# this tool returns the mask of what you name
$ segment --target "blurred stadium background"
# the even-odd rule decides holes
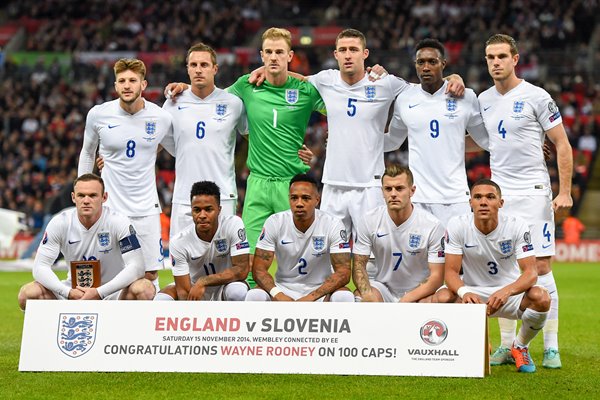
[[[394,74],[416,83],[412,59],[414,43],[429,36],[445,42],[449,64],[445,72],[461,74],[467,85],[478,93],[492,85],[484,61],[484,41],[495,32],[508,33],[517,39],[521,55],[518,75],[550,92],[559,105],[574,154],[573,195],[575,205],[572,213],[587,225],[581,241],[572,244],[561,241],[556,249],[559,261],[600,261],[600,163],[597,156],[600,122],[600,88],[597,65],[600,61],[599,3],[595,0],[531,0],[509,1],[477,0],[466,2],[448,0],[430,1],[355,0],[289,1],[243,0],[157,2],[110,0],[13,0],[1,2],[0,10],[0,259],[30,258],[33,249],[27,247],[51,215],[70,205],[71,182],[75,177],[87,112],[92,106],[114,98],[112,64],[121,57],[140,57],[148,67],[146,98],[163,105],[162,89],[167,82],[188,80],[184,57],[189,46],[201,40],[218,50],[219,71],[216,84],[225,89],[239,76],[259,66],[260,33],[270,26],[286,27],[293,33],[295,56],[289,69],[305,74],[338,67],[331,53],[337,33],[348,26],[365,32],[371,53],[366,65],[381,64]],[[321,179],[327,126],[324,117],[314,116],[307,131],[306,142],[317,157],[310,173]],[[166,227],[174,177],[174,160],[162,151],[157,162],[159,194],[166,214],[163,219]],[[467,154],[469,181],[490,175],[487,153]],[[239,138],[236,159],[240,213],[248,174],[245,164],[246,143]],[[407,164],[406,147],[386,155],[387,160]],[[554,157],[547,161],[554,189],[558,188],[556,161]],[[561,224],[566,215],[557,215],[557,237],[563,238]]]

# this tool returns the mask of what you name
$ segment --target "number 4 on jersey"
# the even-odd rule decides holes
[[[503,136],[502,137],[504,140],[506,137],[506,130],[503,126],[503,120],[500,120],[499,124],[498,125],[498,133]]]

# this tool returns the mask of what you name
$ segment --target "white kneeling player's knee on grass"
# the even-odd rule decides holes
[[[256,288],[248,291],[246,297],[245,296],[245,301],[269,301],[271,300],[269,294],[263,290],[258,288]]]
[[[158,301],[174,301],[174,300],[173,296],[172,298],[169,294],[160,292],[156,294],[153,300]]]
[[[242,282],[231,282],[225,286],[224,291],[224,301],[245,301],[248,291],[248,287],[246,283]]]
[[[344,290],[340,290],[335,292],[331,295],[330,300],[332,302],[355,302],[355,297],[353,293],[349,291]]]

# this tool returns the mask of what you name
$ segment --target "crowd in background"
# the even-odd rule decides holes
[[[8,53],[0,70],[0,207],[26,212],[32,231],[40,229],[54,199],[75,176],[87,112],[92,106],[114,98],[112,62],[86,63],[76,57],[79,51],[99,51],[167,52],[175,56],[149,64],[149,98],[162,105],[162,87],[169,81],[187,81],[184,57],[188,47],[196,41],[203,41],[219,50],[231,51],[238,46],[257,47],[251,40],[255,34],[272,25],[299,26],[311,23],[357,28],[366,34],[371,55],[366,64],[381,63],[391,72],[417,83],[411,59],[414,44],[424,37],[434,37],[446,43],[449,63],[447,73],[456,72],[464,77],[466,85],[479,92],[492,85],[483,60],[485,38],[496,32],[509,33],[519,42],[521,58],[518,75],[547,89],[558,102],[574,153],[573,196],[576,210],[590,176],[590,168],[597,151],[600,122],[600,85],[594,85],[594,76],[585,67],[589,61],[588,49],[595,30],[595,15],[599,9],[595,1],[574,1],[570,3],[537,0],[503,1],[480,0],[475,2],[362,0],[350,2],[345,0],[322,1],[318,7],[310,2],[269,2],[260,0],[207,2],[157,2],[105,0],[81,2],[50,0],[9,1],[0,8],[0,25],[17,21],[27,29],[20,51],[59,52],[74,53],[66,68],[48,55],[33,65],[13,62]],[[296,60],[289,69],[307,74],[338,66],[332,56],[333,43],[327,47],[297,48]],[[317,156],[310,173],[321,178],[327,129],[325,118],[314,115],[307,132],[306,143]],[[221,64],[217,79],[217,86],[227,87],[239,76],[253,69],[259,61],[257,51],[243,63],[227,62]],[[158,158],[159,195],[166,206],[171,201],[174,161],[165,151]],[[490,175],[487,152],[468,154],[468,177],[471,182]],[[246,143],[240,138],[236,158],[239,195],[242,203],[248,172],[245,165]],[[400,151],[386,154],[387,159],[407,165],[405,145]],[[553,184],[558,182],[555,157],[547,161]]]

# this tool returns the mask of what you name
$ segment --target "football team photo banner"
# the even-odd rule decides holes
[[[323,374],[483,377],[487,370],[487,342],[485,305],[437,304],[247,302],[82,301],[34,300],[28,302],[24,322],[19,371],[124,371],[175,372],[286,373]]]

